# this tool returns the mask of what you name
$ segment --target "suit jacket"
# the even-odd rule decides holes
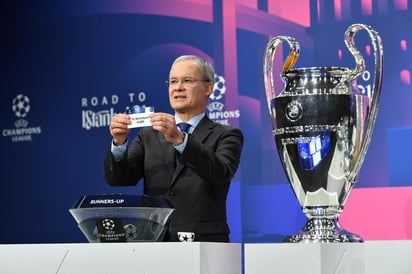
[[[177,232],[195,232],[195,241],[229,242],[229,232],[226,214],[226,200],[231,180],[238,168],[243,144],[243,135],[240,130],[213,122],[206,115],[200,122],[188,139],[185,149],[180,156],[172,144],[166,141],[162,133],[154,130],[150,127],[141,128],[139,133],[129,146],[125,158],[119,161],[115,161],[110,150],[106,154],[104,166],[106,182],[114,186],[126,186],[135,185],[143,177],[145,195],[166,197],[175,209],[169,228],[169,233],[165,239],[169,241],[178,241]]]

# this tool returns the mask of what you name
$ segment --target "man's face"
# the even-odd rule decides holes
[[[178,113],[185,114],[185,115],[194,116],[205,111],[208,102],[208,98],[213,88],[213,84],[210,82],[206,82],[204,77],[198,65],[192,60],[182,60],[172,66],[169,76],[169,99],[171,107]]]

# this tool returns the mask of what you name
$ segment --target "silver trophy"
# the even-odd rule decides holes
[[[330,242],[364,242],[361,237],[343,229],[338,220],[347,199],[357,179],[371,139],[377,114],[383,73],[383,56],[382,43],[378,33],[369,26],[361,24],[354,24],[347,29],[344,35],[345,44],[355,59],[356,67],[352,69],[341,67],[323,67],[293,68],[299,56],[299,44],[294,38],[286,36],[277,36],[268,42],[264,56],[264,79],[267,101],[272,121],[273,134],[280,159],[294,193],[298,200],[307,219],[307,223],[299,233],[286,237],[285,242],[323,243]],[[368,94],[362,94],[355,80],[365,72],[365,61],[355,45],[354,38],[359,30],[366,30],[373,44],[375,66],[372,91]],[[284,42],[288,43],[290,50],[280,74],[285,88],[277,95],[275,94],[273,74],[273,67],[276,50]]]

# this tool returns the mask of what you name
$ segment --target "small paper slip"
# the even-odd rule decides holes
[[[154,112],[154,107],[138,107],[136,106],[131,109],[130,110],[129,115],[131,119],[131,124],[127,126],[129,127],[127,128],[137,128],[142,127],[151,126],[149,115],[149,114]]]

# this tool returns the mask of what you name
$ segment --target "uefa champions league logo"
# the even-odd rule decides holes
[[[212,100],[217,101],[223,98],[224,93],[225,95],[226,90],[225,79],[222,77],[224,76],[215,75],[215,80],[214,89],[212,93],[210,94],[209,98]]]
[[[225,125],[229,125],[229,118],[240,118],[240,113],[238,109],[234,110],[227,110],[222,100],[226,94],[226,82],[224,77],[219,75],[215,74],[215,80],[213,92],[209,95],[210,102],[208,106],[207,106],[209,118],[218,123],[224,124]]]
[[[34,126],[28,127],[29,122],[26,118],[31,110],[31,104],[30,100],[28,96],[22,94],[18,94],[11,102],[11,108],[14,114],[18,119],[14,123],[14,128],[7,128],[2,130],[3,137],[10,137],[12,142],[33,141],[33,136],[37,134],[41,134],[41,126],[32,127]]]
[[[127,224],[122,227],[119,223],[116,224],[115,220],[107,218],[101,220],[101,225],[104,230],[105,230],[103,234],[98,232],[98,228],[96,227],[94,231],[94,236],[97,237],[103,238],[107,241],[117,241],[120,239],[127,241],[132,241],[137,239],[138,233],[137,227],[131,224]],[[121,226],[116,226],[119,225]]]
[[[18,118],[22,118],[26,117],[30,110],[30,99],[26,96],[22,94],[19,94],[13,99],[12,104],[12,109],[15,114]]]

